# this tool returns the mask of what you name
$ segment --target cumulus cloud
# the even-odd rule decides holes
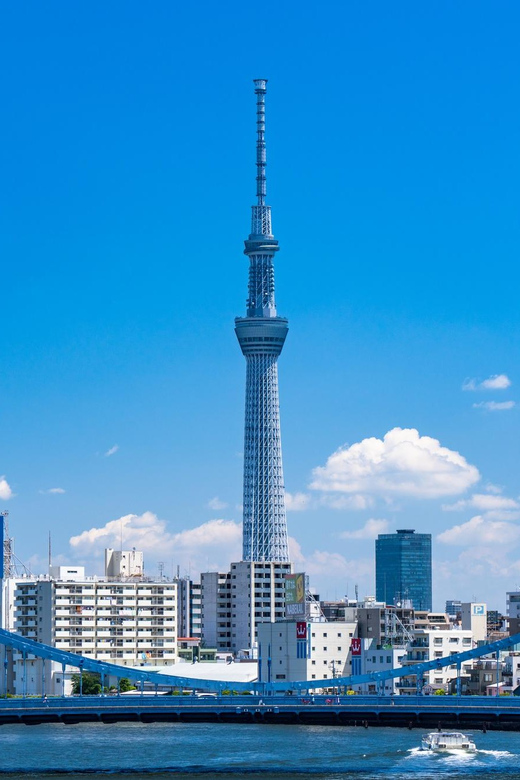
[[[149,569],[153,563],[159,560],[170,560],[180,565],[182,571],[189,570],[195,574],[201,571],[220,569],[228,566],[230,560],[239,560],[241,556],[241,543],[242,531],[241,524],[231,520],[219,519],[211,520],[196,527],[173,533],[168,530],[167,523],[151,512],[146,512],[141,515],[129,514],[108,522],[104,526],[94,527],[70,538],[69,543],[76,557],[83,557],[99,560],[100,554],[105,547],[119,548],[123,537],[123,547],[128,548],[135,547],[145,553],[145,565]]]
[[[104,453],[104,457],[109,457],[115,454],[119,449],[119,445],[116,444],[113,446]]]
[[[44,490],[38,491],[42,494],[63,494],[66,492],[65,489],[58,487],[54,488],[52,488]]]
[[[389,522],[385,519],[376,519],[372,518],[367,520],[363,527],[354,531],[345,531],[340,534],[341,538],[358,540],[371,539],[376,539],[379,534],[388,532]]]
[[[508,376],[504,374],[496,374],[498,375],[493,375],[482,381],[480,381],[475,378],[466,379],[461,387],[463,391],[494,390],[500,390],[509,388],[512,383]]]
[[[285,494],[285,503],[287,511],[303,511],[309,507],[310,500],[310,496],[302,492],[298,492],[293,494],[286,491]]]
[[[14,496],[12,490],[5,477],[6,476],[0,476],[0,499],[4,500],[8,500]]]
[[[500,411],[509,410],[515,407],[516,404],[515,401],[509,400],[510,401],[499,402],[491,401],[485,402],[473,403],[473,408],[480,408],[484,409],[488,411]]]
[[[224,509],[228,507],[227,503],[220,500],[218,496],[215,496],[207,502],[207,507],[213,510],[218,511]]]
[[[374,505],[374,500],[369,496],[356,494],[350,495],[325,494],[320,497],[320,503],[333,509],[354,511],[368,509]]]
[[[459,453],[442,446],[438,440],[428,436],[421,436],[416,429],[393,428],[381,439],[373,437],[347,447],[341,448],[331,455],[324,466],[314,469],[311,489],[322,491],[364,495],[396,496],[408,496],[418,498],[433,498],[462,493],[481,478],[478,469],[472,465]]]
[[[437,537],[438,541],[448,545],[474,547],[490,545],[494,547],[501,545],[508,545],[515,544],[520,538],[520,526],[511,523],[486,519],[481,516],[475,516],[465,523],[453,527],[441,533]]]
[[[482,494],[478,493],[471,496],[470,498],[458,501],[453,504],[443,505],[442,509],[446,511],[461,511],[468,508],[477,510],[482,513],[485,513],[485,518],[500,519],[516,519],[520,517],[520,503],[516,500],[495,494]]]

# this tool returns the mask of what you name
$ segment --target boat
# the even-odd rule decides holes
[[[469,737],[459,732],[450,732],[440,731],[429,733],[423,737],[421,746],[422,750],[425,750],[437,752],[457,750],[472,752],[476,752],[476,745]]]

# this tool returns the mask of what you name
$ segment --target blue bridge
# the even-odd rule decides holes
[[[215,722],[325,723],[361,726],[388,725],[433,728],[452,728],[458,726],[520,730],[520,697],[478,696],[461,696],[460,673],[462,663],[491,654],[498,660],[501,652],[520,644],[520,633],[467,651],[442,658],[364,675],[337,677],[333,680],[312,680],[273,682],[243,682],[199,679],[120,666],[64,651],[0,629],[0,646],[4,646],[4,677],[3,696],[0,700],[0,723],[36,723],[51,722],[74,723],[86,721],[111,722],[122,720],[148,722],[156,721]],[[120,695],[40,697],[7,698],[7,648],[19,652],[24,666],[29,659],[39,658],[61,664],[64,673],[67,667],[77,668],[81,682],[84,671],[99,674],[103,689],[108,678],[128,678],[138,686],[138,692]],[[457,668],[457,693],[452,696],[421,696],[425,673],[447,666]],[[417,678],[417,696],[383,696],[385,680],[411,676]],[[375,683],[380,686],[380,695],[346,695],[347,688],[364,683]],[[179,695],[157,695],[159,687],[171,686]],[[334,688],[334,694],[316,695],[316,689],[322,690],[325,684]],[[210,691],[214,694],[199,699],[196,690]],[[42,692],[45,688],[44,667],[42,663]],[[232,691],[234,695],[225,695],[223,691]]]

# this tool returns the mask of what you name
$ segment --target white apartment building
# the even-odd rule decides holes
[[[403,666],[415,664],[424,661],[431,661],[472,649],[474,643],[470,630],[421,630],[415,630],[413,640],[409,643],[407,656],[402,661]],[[457,666],[455,664],[426,672],[423,681],[432,691],[441,688],[446,690],[449,682],[457,677]],[[417,682],[415,674],[400,679],[397,686],[400,693],[405,694],[415,694],[417,689]],[[462,664],[461,675],[468,675],[472,667],[472,662],[468,661]]]
[[[276,562],[238,562],[231,564],[229,573],[210,572],[201,574],[202,620],[202,635],[206,645],[215,647],[220,651],[230,651],[236,654],[250,655],[256,653],[258,627],[262,624],[285,619],[285,576],[292,573],[292,564]]]
[[[14,597],[14,630],[23,636],[75,653],[129,667],[136,667],[148,664],[155,666],[166,666],[176,662],[177,616],[177,584],[173,582],[153,582],[137,581],[111,582],[84,577],[84,571],[78,571],[79,579],[41,579],[17,582]],[[32,661],[24,681],[21,655],[15,660],[14,683],[16,693],[41,692],[43,670],[40,661]],[[62,693],[64,681],[61,665],[47,663],[45,671],[45,687],[48,694]],[[61,567],[65,577],[72,577],[68,567]],[[67,674],[67,679],[78,670],[70,669]]]
[[[404,646],[382,646],[373,639],[361,639],[361,674],[369,674],[375,672],[388,671],[401,666],[407,655],[407,648]],[[375,694],[393,695],[399,693],[399,678],[392,678],[394,679],[385,680],[382,689],[380,684],[376,682],[371,682],[353,686],[353,688],[357,693],[366,695]]]
[[[306,639],[298,636],[298,628],[303,623],[291,620],[276,621],[257,625],[259,653],[261,652],[260,674],[262,680],[275,682],[305,680],[325,680],[327,687],[332,687],[334,678],[351,674],[351,662],[350,647],[352,638],[356,636],[356,622],[306,623]]]

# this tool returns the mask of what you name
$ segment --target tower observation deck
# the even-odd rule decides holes
[[[266,204],[266,172],[265,109],[266,79],[254,80],[257,103],[256,186],[257,203],[252,207],[251,233],[246,241],[244,253],[249,257],[250,265],[246,316],[235,318],[235,331],[247,364],[246,373],[243,514],[243,561],[289,562],[280,427],[277,361],[283,347],[288,329],[288,320],[278,316],[275,301],[274,268],[273,259],[280,246],[272,234],[271,207]]]

